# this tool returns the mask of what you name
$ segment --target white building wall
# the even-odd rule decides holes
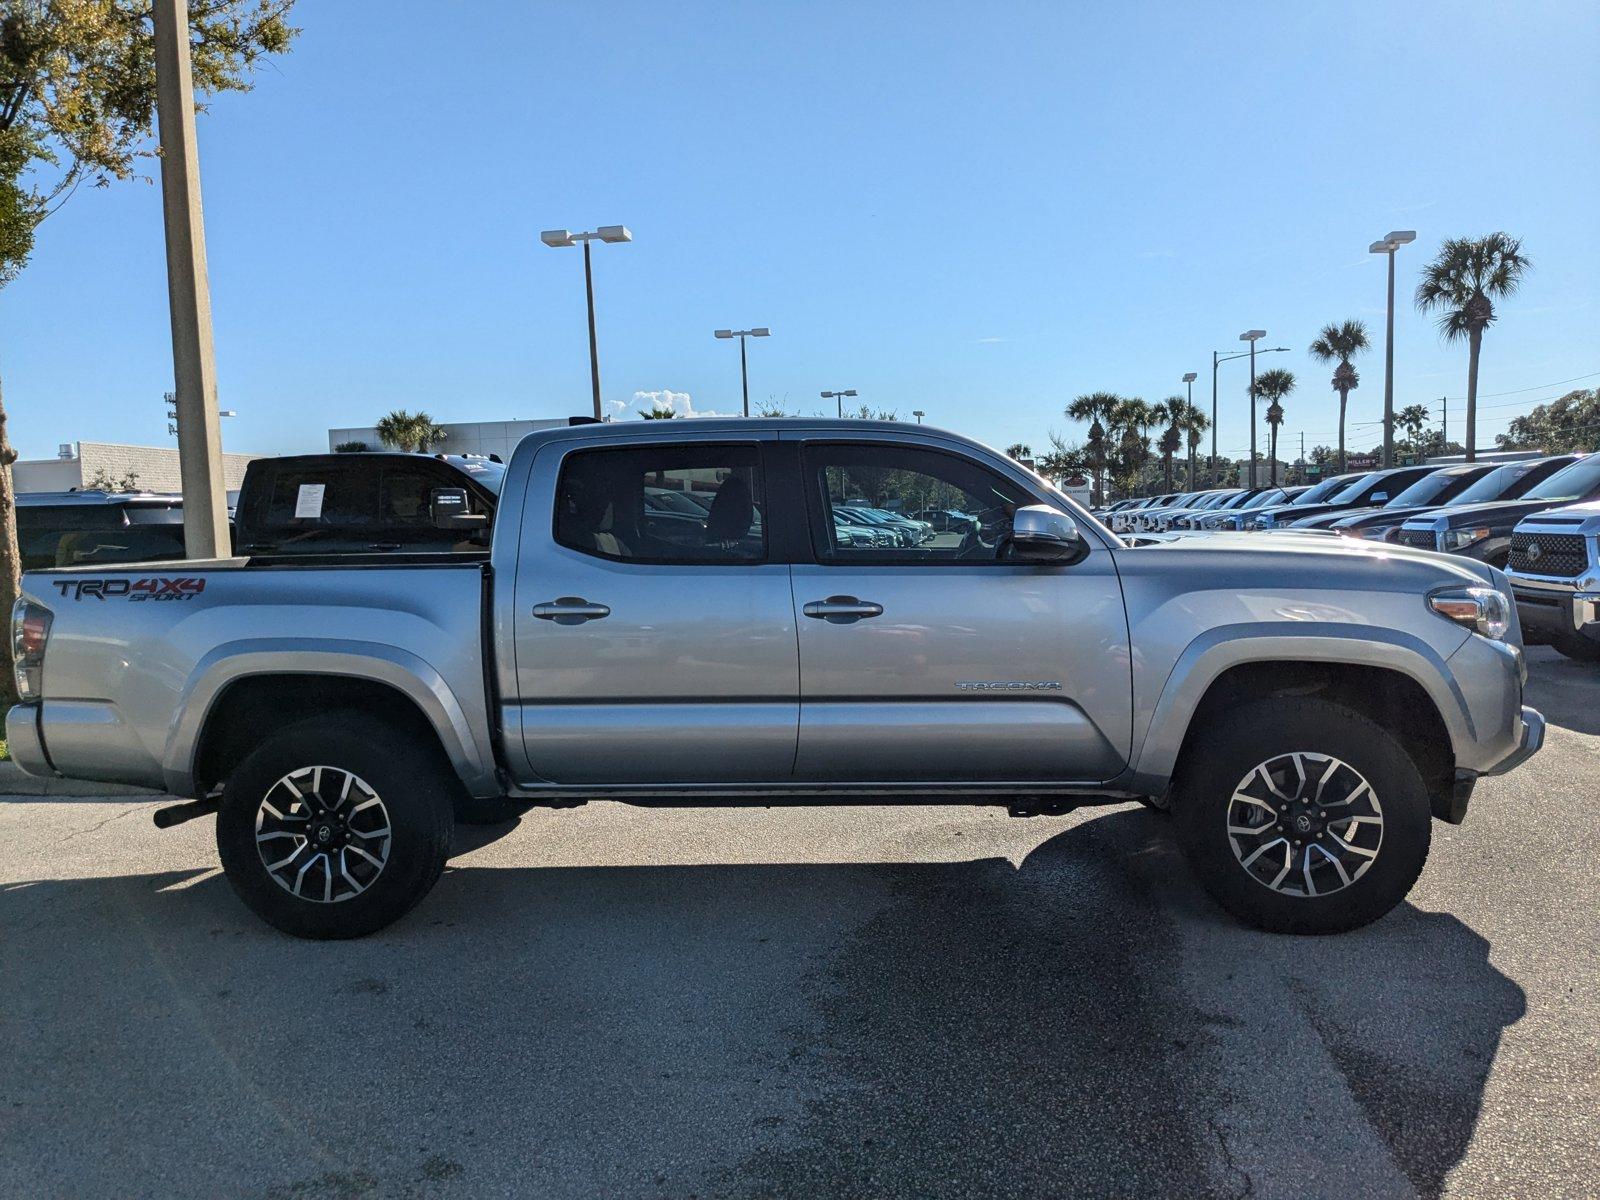
[[[102,472],[111,481],[120,482],[131,474],[139,490],[180,494],[182,490],[178,451],[174,448],[80,441],[74,447],[75,457],[17,461],[12,467],[14,484],[19,493],[84,489]],[[246,467],[257,455],[224,453],[223,458],[224,487],[232,492],[240,487]]]

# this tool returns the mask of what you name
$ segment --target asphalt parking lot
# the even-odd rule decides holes
[[[1021,821],[996,810],[933,807],[652,812],[607,804],[529,815],[499,838],[469,837],[433,896],[407,920],[363,942],[310,945],[277,934],[246,914],[217,872],[209,818],[163,834],[149,824],[150,800],[0,796],[0,1194],[13,1196],[816,1196],[888,1195],[1581,1196],[1600,1188],[1600,809],[1600,672],[1534,648],[1529,697],[1553,722],[1546,750],[1513,776],[1481,784],[1465,827],[1434,826],[1433,857],[1410,902],[1371,929],[1325,940],[1273,937],[1234,926],[1193,885],[1161,819],[1133,806]]]

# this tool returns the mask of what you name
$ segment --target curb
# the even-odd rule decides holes
[[[14,761],[0,761],[0,795],[83,797],[143,796],[149,797],[165,795],[159,790],[128,785],[53,777],[40,777],[27,774]]]

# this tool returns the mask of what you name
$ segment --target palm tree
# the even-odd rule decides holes
[[[1120,398],[1113,407],[1110,419],[1110,431],[1116,433],[1116,450],[1118,465],[1114,472],[1123,491],[1134,490],[1150,453],[1148,429],[1155,419],[1155,409],[1140,398]]]
[[[1169,492],[1173,491],[1173,458],[1182,445],[1182,436],[1180,430],[1189,404],[1182,396],[1171,396],[1151,407],[1155,423],[1166,423],[1167,427],[1163,432],[1158,443],[1163,462],[1163,491]]]
[[[1011,445],[1005,451],[1006,455],[1014,460],[1033,459],[1033,450],[1028,444],[1018,442]]]
[[[1346,468],[1346,452],[1345,429],[1348,394],[1359,386],[1359,376],[1351,362],[1352,356],[1369,348],[1369,342],[1365,325],[1359,320],[1347,320],[1341,323],[1325,325],[1308,350],[1312,357],[1324,363],[1337,363],[1331,382],[1340,398],[1338,452],[1338,472],[1343,473]]]
[[[1477,387],[1483,331],[1496,319],[1493,301],[1514,295],[1532,263],[1521,252],[1521,240],[1499,231],[1478,239],[1446,239],[1434,260],[1425,267],[1414,297],[1419,311],[1438,311],[1440,331],[1447,342],[1466,338],[1469,348],[1466,414],[1465,460],[1475,461]]]
[[[1078,396],[1068,405],[1064,414],[1074,420],[1091,422],[1086,441],[1086,450],[1096,482],[1095,488],[1096,498],[1102,503],[1105,498],[1105,474],[1108,457],[1106,438],[1106,423],[1122,398],[1114,393],[1098,392]]]
[[[1284,420],[1284,411],[1280,402],[1296,387],[1296,379],[1293,373],[1285,369],[1275,368],[1258,373],[1255,381],[1256,397],[1268,401],[1266,416],[1269,427],[1269,459],[1270,485],[1276,486],[1276,449],[1279,428]]]
[[[1187,483],[1190,490],[1195,490],[1197,473],[1196,454],[1204,433],[1210,428],[1210,419],[1199,407],[1186,402],[1182,418],[1178,423],[1187,443],[1188,457]]]
[[[446,432],[426,412],[420,411],[414,414],[402,409],[389,413],[378,422],[375,428],[381,443],[406,452],[425,452],[446,438]]]

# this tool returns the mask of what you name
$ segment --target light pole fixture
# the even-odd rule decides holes
[[[917,419],[917,423],[921,425],[925,414],[924,410],[913,410],[913,416]]]
[[[714,331],[714,336],[719,339],[730,339],[736,337],[740,339],[741,371],[743,398],[743,416],[749,417],[748,381],[745,343],[746,337],[770,337],[770,329],[766,327],[757,327],[746,330],[730,330],[724,329]]]
[[[1393,434],[1394,418],[1393,385],[1394,302],[1395,280],[1395,252],[1399,247],[1415,240],[1415,231],[1399,230],[1388,233],[1384,239],[1371,243],[1369,253],[1388,255],[1387,303],[1385,351],[1385,375],[1382,467],[1386,469],[1393,465]]]
[[[820,393],[821,398],[825,399],[832,398],[836,399],[838,406],[838,415],[842,420],[842,400],[847,397],[852,398],[858,396],[855,389],[840,391],[824,391]]]
[[[573,232],[566,230],[547,230],[540,233],[540,241],[552,248],[570,247],[582,242],[585,276],[593,406],[593,415],[596,420],[602,419],[591,257],[591,242],[595,240],[614,244],[632,241],[631,232],[624,225],[608,225],[589,232]]]
[[[1212,423],[1211,466],[1208,479],[1214,486],[1218,481],[1218,453],[1217,449],[1218,427],[1218,392],[1217,371],[1219,364],[1252,356],[1255,347],[1252,342],[1252,350],[1230,354],[1213,351]],[[1260,353],[1287,352],[1289,347],[1278,347],[1260,350]]]

